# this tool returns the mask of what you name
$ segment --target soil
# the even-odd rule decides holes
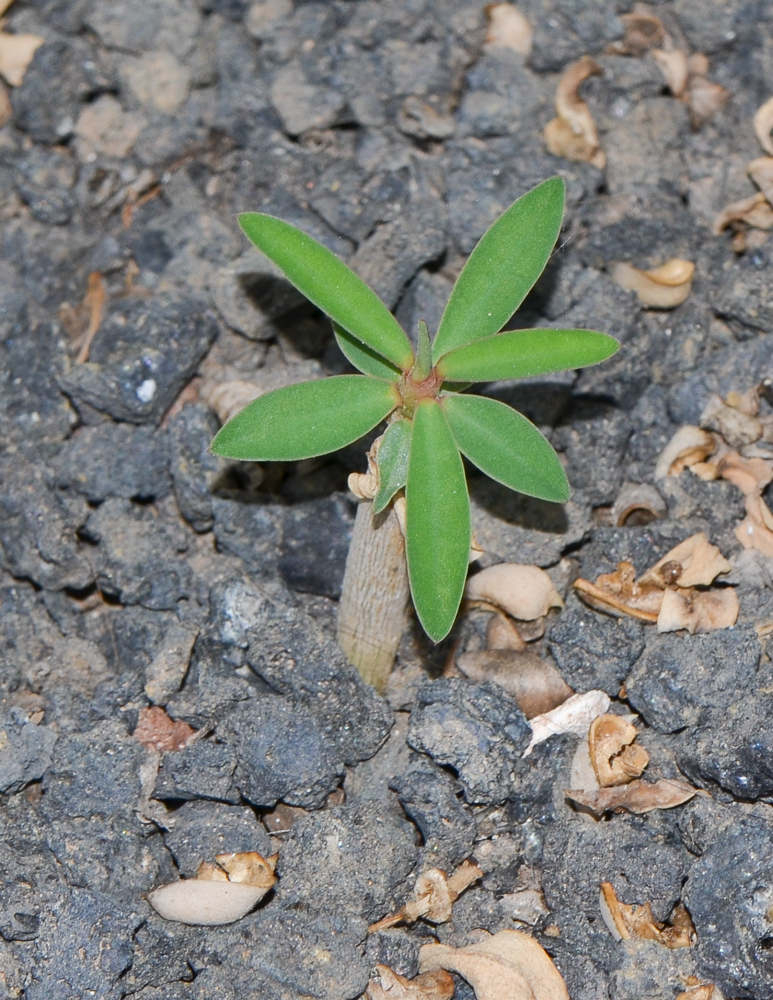
[[[484,0],[261,0],[15,0],[4,30],[44,39],[10,99],[10,122],[0,129],[0,484],[0,997],[165,1000],[351,1000],[362,995],[375,963],[414,976],[419,946],[432,937],[456,945],[509,926],[532,932],[558,964],[573,1000],[672,999],[690,983],[715,983],[727,997],[773,999],[773,796],[771,670],[760,628],[773,611],[770,562],[760,558],[755,579],[736,575],[741,611],[737,626],[696,637],[602,615],[579,602],[569,585],[631,559],[639,572],[696,530],[737,560],[744,499],[730,483],[683,475],[658,484],[668,513],[647,525],[614,527],[609,512],[625,483],[652,483],[655,460],[679,425],[697,422],[710,393],[742,392],[773,377],[772,240],[762,231],[713,233],[713,219],[730,202],[754,193],[745,165],[762,154],[751,119],[773,92],[773,6],[759,0],[666,0],[655,7],[677,47],[708,56],[710,78],[730,92],[726,104],[697,129],[687,104],[669,93],[653,56],[609,53],[623,37],[628,0],[520,0],[534,33],[530,56],[487,46]],[[565,461],[574,493],[563,509],[514,495],[470,472],[476,537],[485,551],[481,565],[513,560],[548,568],[567,603],[530,647],[554,662],[575,691],[606,690],[617,713],[636,712],[651,779],[676,776],[707,792],[676,808],[594,822],[566,802],[578,737],[555,735],[524,757],[530,726],[500,687],[441,675],[454,650],[480,650],[486,614],[468,615],[437,649],[408,627],[386,699],[364,686],[335,645],[336,610],[354,509],[346,475],[364,469],[367,440],[321,461],[260,468],[223,462],[206,451],[221,418],[260,390],[347,370],[327,324],[239,234],[237,211],[266,210],[303,227],[354,266],[412,332],[422,317],[435,329],[452,281],[483,230],[518,195],[557,172],[568,182],[568,209],[560,247],[515,322],[601,329],[622,340],[620,355],[598,368],[486,389],[522,410],[549,435]],[[229,926],[200,928],[161,920],[144,895],[225,851],[278,853],[277,886],[250,915]],[[604,168],[551,156],[542,141],[562,69],[587,54],[603,69],[582,86],[608,160]],[[426,867],[450,869],[473,856],[485,875],[455,903],[452,921],[367,932],[368,925],[399,909]],[[676,950],[642,938],[616,942],[600,916],[599,883],[663,921],[683,902],[695,923],[696,944]],[[651,268],[674,256],[696,263],[692,294],[672,311],[648,310],[609,276],[617,260]],[[132,734],[151,704],[198,734],[184,749],[150,749]],[[456,998],[473,996],[457,978]]]

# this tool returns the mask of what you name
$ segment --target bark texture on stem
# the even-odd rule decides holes
[[[339,609],[338,640],[348,659],[358,670],[365,681],[371,684],[382,694],[385,690],[405,624],[409,588],[403,535],[392,504],[380,514],[373,516],[372,501],[364,500],[359,503],[346,566]]]

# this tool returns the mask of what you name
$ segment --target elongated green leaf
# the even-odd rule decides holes
[[[400,368],[408,372],[413,362],[413,353],[408,337],[380,299],[358,276],[329,250],[300,229],[275,217],[259,213],[244,213],[239,216],[239,224],[249,239],[281,269],[286,276],[306,297],[347,331]]]
[[[327,453],[345,446],[361,437],[383,420],[401,402],[396,387],[390,382],[359,375],[343,375],[316,381],[300,383],[273,391],[255,400],[224,426],[216,436],[211,446],[213,453],[232,459],[264,461],[298,460]]]
[[[339,325],[333,321],[334,334],[339,347],[348,360],[360,371],[367,375],[397,381],[402,375],[401,370],[346,331]]]
[[[477,382],[528,377],[561,370],[585,367],[606,360],[621,347],[616,339],[600,332],[585,330],[532,329],[526,330],[508,331],[456,349],[443,357],[436,367],[445,380]]]
[[[433,355],[436,360],[452,349],[497,333],[516,311],[544,269],[560,231],[564,208],[565,186],[561,177],[553,177],[540,184],[517,200],[497,219],[477,244],[455,284],[440,323],[433,348]]]
[[[406,488],[406,552],[412,597],[420,621],[428,635],[437,643],[451,630],[460,603],[467,573],[471,535],[470,506],[462,460],[442,410],[436,400],[424,399],[416,405]]]
[[[563,468],[552,446],[536,427],[524,416],[502,402],[475,395],[451,395],[442,398],[441,403],[456,443],[464,455],[488,476],[519,492],[553,502],[565,502],[569,497],[569,484]]]
[[[404,488],[406,483],[412,428],[411,421],[400,419],[390,424],[383,437],[378,452],[377,460],[379,471],[379,490],[374,500],[373,511],[378,514],[385,508],[398,490]]]

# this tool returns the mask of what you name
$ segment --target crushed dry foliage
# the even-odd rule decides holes
[[[611,882],[603,882],[600,888],[599,903],[603,920],[613,937],[618,941],[636,938],[652,940],[669,948],[691,947],[696,941],[695,929],[689,913],[682,903],[677,904],[666,923],[656,922],[649,902],[639,906],[620,903]]]

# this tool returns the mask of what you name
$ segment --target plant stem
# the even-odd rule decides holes
[[[380,693],[384,693],[404,627],[409,588],[403,537],[397,517],[391,504],[379,514],[374,516],[371,501],[365,500],[359,504],[346,565],[338,616],[338,641],[347,657],[367,683],[372,684]]]

